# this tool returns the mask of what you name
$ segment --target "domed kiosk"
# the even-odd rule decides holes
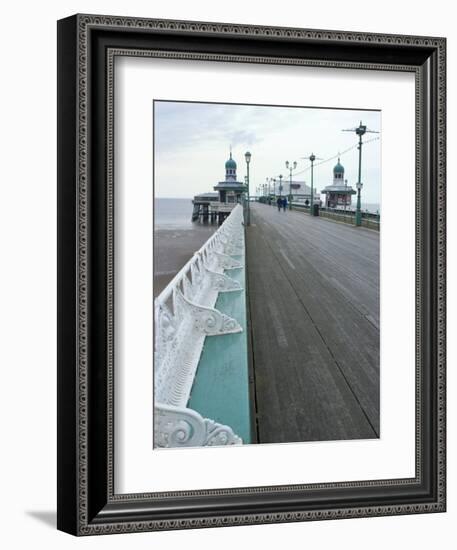
[[[243,183],[237,181],[237,165],[235,161],[232,157],[232,152],[230,148],[230,155],[225,164],[225,179],[214,186],[214,192],[205,193],[194,196],[193,205],[192,222],[201,219],[205,221],[211,220],[212,222],[217,220],[220,224],[226,218],[237,204],[242,202],[243,194],[247,192],[247,186]]]
[[[325,208],[344,209],[351,205],[352,199],[352,195],[356,194],[356,191],[352,187],[347,185],[347,180],[344,179],[344,175],[345,171],[343,166],[340,162],[340,158],[338,156],[338,161],[333,170],[333,184],[324,188],[321,192],[326,195],[325,204]]]
[[[235,161],[232,157],[232,152],[231,149],[229,158],[225,163],[225,180],[218,183],[213,189],[219,193],[219,200],[221,203],[234,204],[241,202],[243,193],[247,191],[245,184],[237,181],[237,165]]]

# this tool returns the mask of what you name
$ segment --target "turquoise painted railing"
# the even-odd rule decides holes
[[[243,332],[242,327],[236,319],[216,309],[215,304],[220,293],[244,292],[242,284],[226,274],[225,270],[242,269],[244,265],[244,231],[242,207],[238,204],[219,228],[185,265],[156,299],[154,305],[155,330],[154,371],[154,447],[167,447],[239,444],[243,441],[230,427],[204,417],[187,406],[206,337]]]

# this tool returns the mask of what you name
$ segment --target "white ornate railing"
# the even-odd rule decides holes
[[[212,420],[204,418],[193,409],[177,407],[161,404],[155,407],[154,430],[155,428],[155,443],[156,447],[190,447],[213,446],[241,444],[242,440],[233,431],[230,427],[217,423]]]
[[[236,319],[226,315],[214,308],[219,292],[238,292],[244,290],[239,282],[224,273],[226,269],[235,269],[244,267],[244,232],[242,207],[238,204],[220,227],[194,255],[155,300],[154,401],[154,438],[155,446],[162,447],[217,445],[242,443],[228,426],[223,426],[202,417],[196,412],[186,407],[206,336],[218,335],[242,332],[242,328]],[[231,256],[242,257],[237,260]]]

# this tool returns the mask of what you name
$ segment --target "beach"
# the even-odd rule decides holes
[[[186,201],[184,209],[179,200],[168,200],[159,199],[160,203],[159,211],[164,215],[166,205],[167,218],[156,216],[156,222],[154,230],[154,276],[153,289],[154,297],[158,296],[168,283],[186,263],[200,247],[204,244],[217,228],[217,224],[204,224],[197,222],[191,223],[192,202]],[[184,211],[186,216],[178,215],[178,211]]]

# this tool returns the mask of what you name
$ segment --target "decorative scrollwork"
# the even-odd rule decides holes
[[[213,271],[205,267],[206,274],[210,280],[211,289],[215,290],[218,292],[228,292],[239,291],[243,290],[243,289],[240,283],[234,279],[224,274]]]
[[[204,418],[197,412],[189,408],[175,407],[163,404],[157,404],[154,408],[154,446],[159,448],[188,447],[214,446],[237,445],[242,444],[242,439],[234,433],[232,429],[228,426],[220,424],[210,419]]]
[[[154,393],[159,402],[175,406],[186,406],[206,337],[242,332],[242,327],[237,320],[214,308],[219,292],[243,291],[242,284],[224,273],[225,269],[243,268],[242,263],[222,252],[223,242],[229,243],[242,241],[244,247],[243,211],[241,206],[236,206],[220,227],[196,253],[155,300]],[[176,437],[185,437],[185,432],[179,432]]]
[[[222,249],[224,254],[231,256],[244,256],[244,247],[240,247],[236,246],[231,243],[226,243],[223,247]]]
[[[214,254],[218,262],[219,267],[224,270],[237,269],[243,268],[242,262],[233,258],[229,255],[223,252],[215,251]]]
[[[180,310],[185,310],[189,315],[192,320],[192,326],[197,332],[206,335],[218,335],[242,332],[242,328],[236,320],[227,315],[222,313],[216,309],[196,304],[187,299],[178,289],[175,295],[176,303]],[[235,280],[233,282],[238,284]]]
[[[244,256],[244,240],[234,240],[225,235],[221,235],[220,240],[221,245],[219,251],[226,255],[231,256]]]

